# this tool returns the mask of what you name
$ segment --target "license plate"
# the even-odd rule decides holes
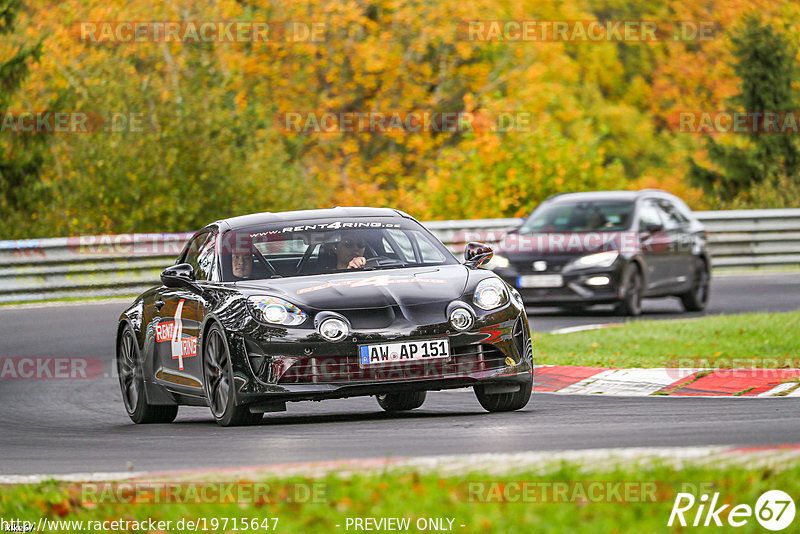
[[[517,281],[517,286],[520,288],[548,288],[563,287],[563,279],[562,275],[557,275],[532,275],[520,276]]]
[[[359,346],[360,366],[363,367],[412,361],[431,360],[449,358],[450,354],[449,340],[446,339],[378,344],[364,345]]]

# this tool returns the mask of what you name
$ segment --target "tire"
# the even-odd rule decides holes
[[[693,285],[690,290],[684,294],[678,295],[681,301],[685,311],[690,312],[703,311],[706,307],[708,302],[710,278],[708,268],[706,262],[700,259],[696,259],[695,264]]]
[[[531,371],[530,378],[521,384],[517,392],[485,394],[485,386],[474,386],[474,390],[477,398],[482,407],[489,412],[503,412],[519,410],[525,407],[529,402],[531,397],[533,384],[533,376]]]
[[[418,391],[414,392],[394,393],[376,396],[377,402],[385,411],[389,412],[408,411],[421,407],[426,399],[426,391]]]
[[[118,374],[123,401],[127,414],[135,424],[171,423],[176,417],[178,412],[178,405],[152,405],[147,402],[145,391],[143,371],[138,344],[131,326],[126,324],[123,328],[118,340],[117,356],[116,360]]]
[[[225,342],[223,333],[220,327],[215,324],[209,330],[206,336],[203,352],[203,380],[206,397],[212,414],[218,424],[225,427],[257,424],[262,418],[264,413],[251,413],[247,405],[237,407],[231,386],[234,382],[229,350]]]
[[[624,290],[624,295],[622,299],[616,306],[615,311],[617,314],[627,316],[640,316],[642,312],[643,279],[637,264],[631,263],[626,269],[623,276]]]

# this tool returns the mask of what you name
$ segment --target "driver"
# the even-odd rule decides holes
[[[252,273],[253,263],[253,245],[251,237],[246,234],[236,234],[234,237],[234,242],[231,253],[231,266],[233,276],[239,279],[246,279],[250,277]]]
[[[594,209],[588,214],[587,221],[586,225],[591,229],[598,229],[605,225],[607,221],[604,215],[598,210]]]
[[[362,269],[366,264],[366,259],[364,255],[366,244],[365,240],[356,232],[344,232],[340,241],[334,245],[333,250],[336,256],[337,270],[354,269]]]
[[[232,255],[232,272],[235,277],[244,279],[250,277],[252,271],[253,261],[253,257],[252,253],[235,251]]]

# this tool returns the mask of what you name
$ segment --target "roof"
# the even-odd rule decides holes
[[[396,209],[386,208],[362,207],[334,207],[336,208],[277,212],[265,212],[234,217],[217,221],[215,224],[222,226],[226,225],[232,230],[261,225],[288,222],[294,222],[324,219],[376,218],[377,217],[400,217],[411,218],[406,214]]]
[[[573,202],[596,201],[634,201],[641,197],[650,195],[665,196],[672,196],[664,191],[656,189],[645,189],[638,191],[598,191],[586,192],[566,193],[555,195],[547,199],[547,202]]]

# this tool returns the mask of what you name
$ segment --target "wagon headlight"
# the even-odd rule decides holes
[[[259,322],[273,324],[278,324],[288,326],[295,326],[303,323],[306,319],[307,315],[295,305],[283,299],[267,296],[255,296],[247,298],[247,301],[250,312]]]
[[[607,251],[583,256],[572,261],[565,266],[563,270],[603,267],[610,267],[617,259],[620,254],[616,251]]]
[[[499,307],[507,303],[509,299],[508,292],[504,283],[500,280],[496,278],[489,278],[482,281],[477,285],[473,299],[473,303],[480,308],[484,310],[491,310]]]
[[[488,269],[493,270],[497,268],[503,269],[508,268],[510,264],[509,260],[505,257],[497,254],[495,254],[489,262],[484,266]]]

